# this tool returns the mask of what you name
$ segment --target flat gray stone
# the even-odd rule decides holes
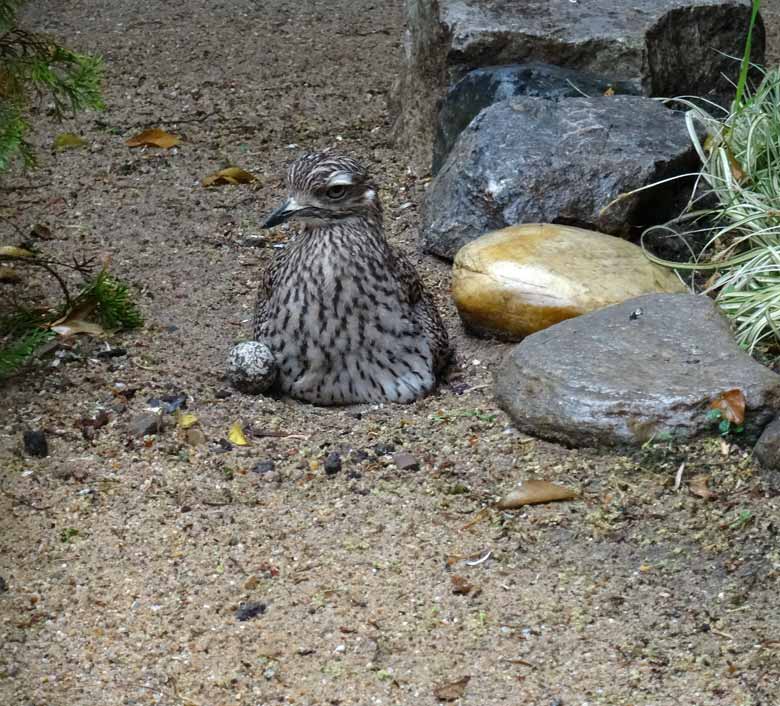
[[[721,393],[738,387],[746,397],[745,436],[757,435],[774,416],[780,402],[780,377],[742,351],[734,341],[729,324],[709,297],[685,294],[651,294],[565,321],[528,337],[508,354],[496,374],[496,393],[500,406],[509,413],[518,429],[528,434],[572,446],[639,445],[650,439],[687,438],[705,432],[717,432],[717,424],[706,417],[712,401]]]
[[[563,68],[539,62],[480,68],[469,72],[448,90],[438,110],[432,169],[434,175],[439,171],[460,134],[480,111],[498,101],[519,96],[530,96],[555,100],[566,97],[601,96],[608,92],[635,95],[642,91],[636,82],[619,81],[581,71]]]
[[[482,111],[462,132],[443,167],[427,191],[422,209],[421,238],[425,250],[442,257],[452,258],[463,245],[489,231],[524,223],[560,223],[625,237],[646,226],[667,221],[679,213],[679,194],[685,182],[675,182],[669,187],[644,191],[610,205],[617,197],[654,182],[694,170],[698,160],[685,127],[684,114],[664,107],[660,102],[641,96],[616,95],[587,98],[564,98],[555,102],[530,96],[503,100]]]
[[[414,169],[422,175],[430,169],[438,103],[452,84],[473,68],[538,61],[634,82],[646,96],[661,96],[734,94],[722,74],[736,81],[740,65],[727,56],[742,56],[751,5],[750,0],[644,0],[633,2],[617,0],[491,0],[405,0],[407,30],[404,40],[404,68],[394,91],[392,110],[396,113],[395,132],[401,147],[407,151]],[[753,61],[763,65],[765,34],[761,23],[754,32]]]

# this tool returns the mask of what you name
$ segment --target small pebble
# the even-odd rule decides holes
[[[379,443],[374,446],[374,451],[376,456],[379,457],[393,453],[395,451],[395,447],[391,444]]]
[[[231,390],[225,389],[220,389],[215,392],[215,398],[220,399],[225,399],[229,398],[232,394]]]
[[[406,452],[400,452],[393,455],[393,463],[401,470],[419,470],[420,466],[419,460],[414,456]]]
[[[127,351],[125,348],[118,347],[114,348],[110,348],[96,352],[96,357],[99,359],[108,359],[116,357],[127,356]]]
[[[246,621],[257,617],[265,613],[266,609],[266,604],[254,601],[249,601],[240,605],[236,612],[236,616],[239,621]]]
[[[48,456],[49,452],[47,440],[44,432],[39,430],[24,431],[23,437],[24,449],[28,455],[42,458]]]
[[[342,470],[342,460],[340,454],[337,452],[331,452],[326,458],[324,464],[324,470],[327,475],[334,475]]]
[[[273,460],[267,459],[269,460],[263,460],[256,462],[251,471],[255,473],[262,474],[273,472],[275,467]]]
[[[163,428],[163,422],[161,414],[149,413],[134,417],[130,422],[128,426],[128,430],[131,436],[140,438],[144,436],[159,433]]]
[[[197,446],[204,445],[207,441],[206,437],[203,431],[196,427],[192,427],[186,431],[186,437],[187,443],[191,446]]]

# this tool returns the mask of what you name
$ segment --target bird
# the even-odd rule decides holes
[[[287,198],[268,217],[262,228],[272,228],[293,219],[303,226],[295,238],[273,258],[260,280],[252,336],[271,351],[276,365],[275,389],[283,395],[321,406],[388,402],[409,403],[433,391],[452,357],[448,335],[433,300],[410,261],[389,244],[384,234],[383,213],[377,188],[366,169],[353,158],[327,151],[304,154],[291,163],[287,172]]]

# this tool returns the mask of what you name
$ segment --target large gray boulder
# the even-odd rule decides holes
[[[461,246],[487,232],[522,223],[562,223],[624,237],[632,235],[634,229],[666,221],[679,213],[679,194],[684,182],[644,191],[616,202],[617,197],[662,179],[694,171],[697,160],[684,124],[684,114],[664,107],[659,101],[639,96],[603,96],[592,98],[565,98],[555,102],[530,96],[500,101],[481,112],[462,133],[426,194],[422,209],[421,240],[426,251],[451,259]]]
[[[612,93],[637,95],[641,93],[639,83],[630,81],[616,81],[606,77],[538,62],[481,68],[469,72],[449,89],[441,102],[437,117],[432,170],[434,175],[438,172],[460,134],[480,111],[498,101],[519,96],[531,96],[555,100],[566,97],[597,96]]]
[[[448,88],[469,71],[484,66],[539,61],[635,82],[647,96],[707,95],[733,91],[721,75],[736,79],[739,63],[727,57],[742,55],[751,4],[750,0],[592,0],[573,2],[566,0],[406,0],[407,31],[404,40],[404,69],[394,92],[395,131],[400,144],[407,152],[414,170],[423,175],[430,169],[438,103]],[[754,32],[753,61],[763,64],[765,32],[761,23]]]
[[[496,374],[496,393],[500,405],[508,412],[520,431],[573,446],[641,444],[652,438],[685,438],[717,429],[717,424],[706,416],[712,402],[722,393],[738,387],[746,398],[745,435],[754,437],[772,419],[780,401],[780,377],[755,361],[735,344],[729,325],[710,298],[700,295],[678,294],[650,294],[565,321],[528,337],[508,354]]]

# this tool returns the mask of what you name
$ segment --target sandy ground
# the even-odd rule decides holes
[[[389,140],[386,98],[400,61],[401,3],[346,0],[192,0],[180,4],[150,0],[37,0],[28,7],[29,23],[106,58],[108,110],[53,126],[43,121],[35,137],[43,158],[39,171],[3,178],[1,212],[24,228],[47,223],[54,239],[35,243],[61,258],[80,253],[111,258],[113,271],[133,285],[147,320],[145,329],[113,339],[128,355],[98,360],[93,344],[80,342],[62,363],[0,386],[2,490],[0,504],[0,704],[32,705],[410,704],[424,706],[461,693],[452,683],[462,680],[462,704],[776,706],[780,703],[780,619],[778,612],[780,497],[740,445],[709,438],[687,446],[655,443],[635,452],[573,451],[518,435],[492,401],[489,375],[507,346],[465,338],[447,296],[447,268],[415,251],[417,212],[423,186],[408,177]],[[336,145],[364,160],[381,183],[390,236],[415,261],[440,302],[456,345],[458,362],[448,382],[434,395],[411,406],[338,410],[224,393],[221,371],[228,347],[247,336],[255,285],[275,241],[258,226],[280,196],[284,164],[301,150]],[[146,441],[129,437],[128,425],[153,399],[183,390],[208,444],[192,447],[175,426]],[[523,478],[558,480],[579,490],[579,500],[507,513],[494,510],[491,503]],[[123,140],[146,127],[164,127],[184,139],[176,150],[129,150]],[[253,171],[260,180],[252,185],[205,190],[199,179],[232,163]],[[52,454],[35,460],[19,452],[24,429],[46,428]],[[91,145],[85,149],[52,154],[51,137],[63,129],[81,133]],[[236,420],[253,430],[250,447],[226,449],[219,444]],[[87,439],[77,426],[105,406],[111,422]],[[707,501],[689,491],[688,480],[705,473],[716,498]],[[777,1],[767,3],[773,58],[778,57]],[[342,471],[328,476],[322,462],[334,450],[342,455]],[[397,451],[415,456],[419,469],[399,469],[392,460]]]

